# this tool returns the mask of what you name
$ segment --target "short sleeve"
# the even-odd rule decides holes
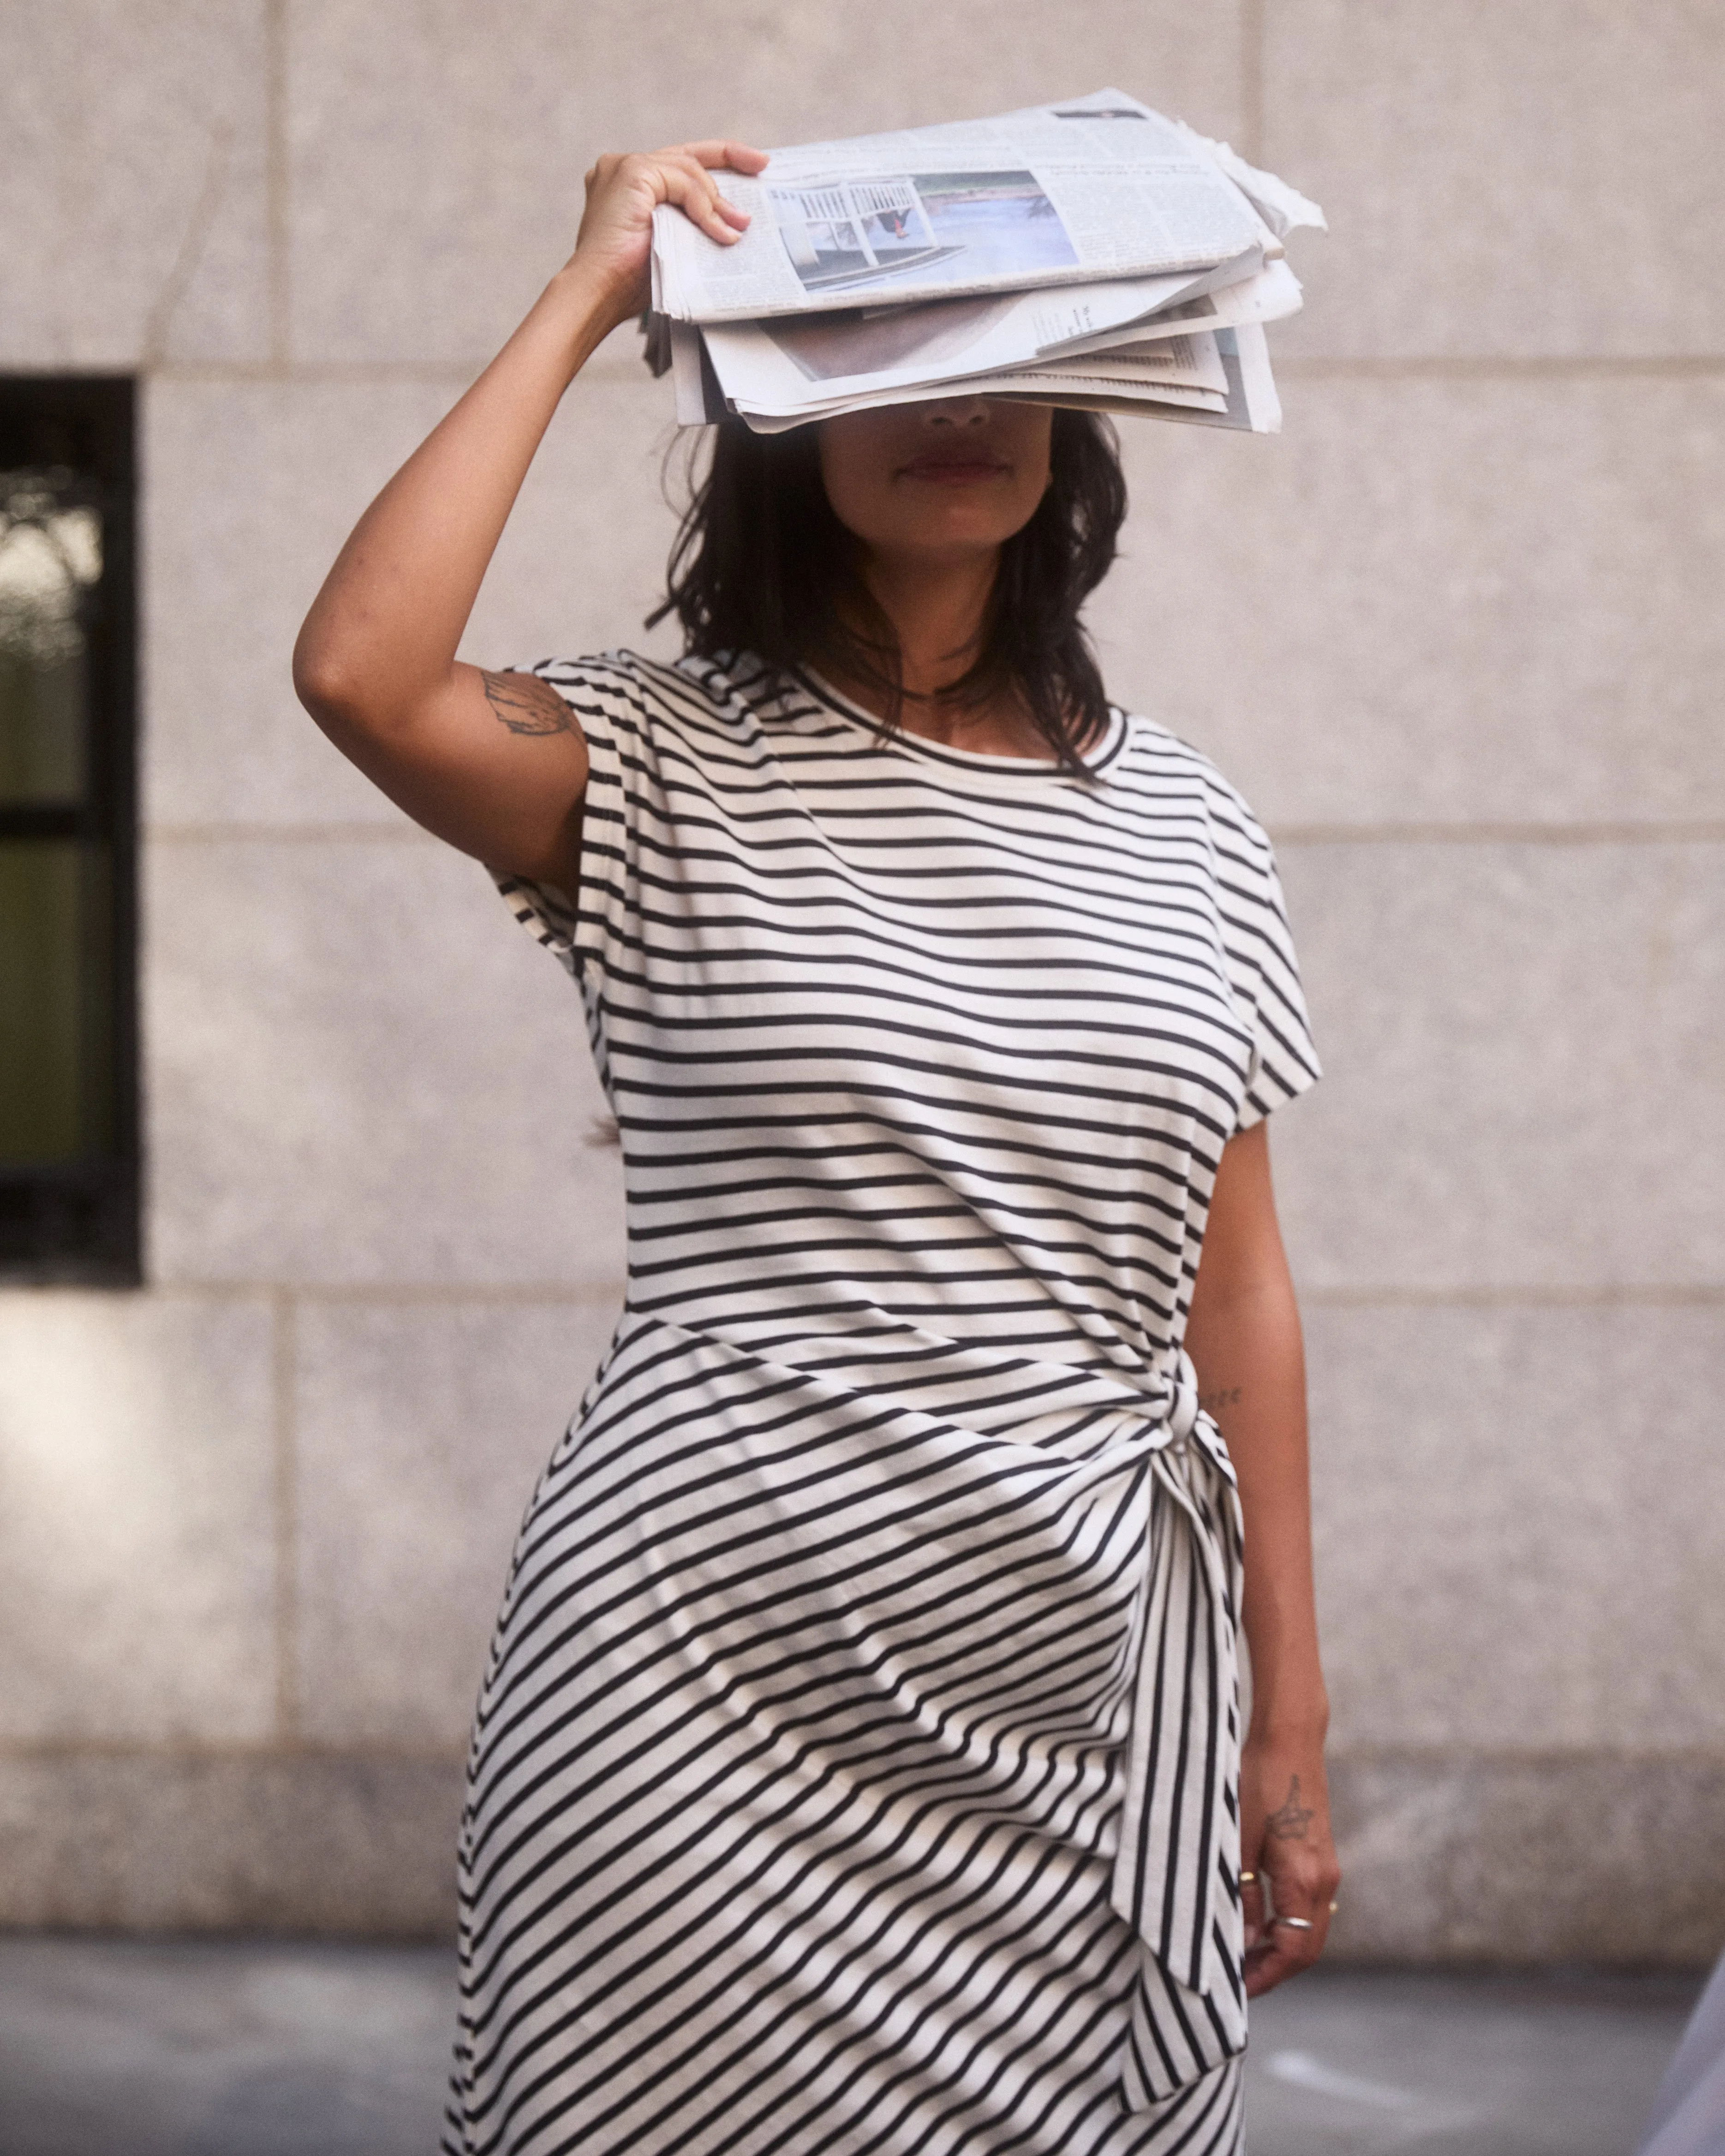
[[[1311,1088],[1322,1074],[1312,1034],[1284,896],[1270,842],[1250,811],[1230,791],[1215,824],[1220,912],[1224,946],[1235,994],[1249,1018],[1252,1037],[1251,1055],[1235,1133],[1252,1127],[1277,1106]]]
[[[515,917],[580,981],[591,967],[607,968],[622,948],[639,942],[635,830],[641,798],[655,790],[657,757],[644,686],[638,665],[628,654],[608,654],[599,658],[544,660],[526,670],[557,691],[581,728],[588,749],[589,773],[583,801],[579,886],[575,892],[493,870],[494,880]]]

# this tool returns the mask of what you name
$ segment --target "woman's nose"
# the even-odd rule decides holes
[[[981,396],[934,400],[926,408],[925,417],[931,425],[975,425],[986,424],[988,417],[987,399]]]

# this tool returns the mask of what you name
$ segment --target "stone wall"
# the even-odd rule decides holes
[[[515,1520],[606,1336],[619,1289],[619,1190],[572,993],[463,860],[418,834],[327,748],[293,701],[286,657],[301,612],[355,514],[506,332],[568,246],[594,151],[722,129],[769,144],[1119,84],[1259,155],[1327,206],[1333,237],[1301,245],[1310,312],[1278,336],[1288,431],[1275,443],[1128,423],[1134,507],[1125,559],[1096,610],[1114,690],[1200,741],[1249,793],[1277,839],[1330,1077],[1276,1130],[1286,1226],[1310,1319],[1322,1583],[1348,1895],[1337,1948],[1358,1956],[1701,1960],[1725,1938],[1725,1549],[1718,1404],[1725,1388],[1725,763],[1717,710],[1725,631],[1725,286],[1717,276],[1725,16],[1701,0],[1070,0],[1060,6],[767,0],[748,9],[474,0],[3,0],[0,367],[137,371],[143,381],[149,1286],[136,1293],[14,1290],[0,1297],[0,1920],[417,1932],[444,1927],[465,1727]],[[468,649],[494,665],[639,638],[671,526],[658,485],[670,411],[620,336],[570,393],[487,584]]]

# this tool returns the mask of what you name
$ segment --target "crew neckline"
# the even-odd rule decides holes
[[[1021,778],[1076,778],[1079,774],[1069,771],[1053,758],[993,754],[962,749],[932,742],[903,727],[883,734],[877,719],[844,696],[811,669],[802,668],[796,676],[800,685],[829,710],[868,737],[872,746],[886,752],[900,751],[916,758],[961,770]],[[1123,708],[1110,704],[1107,725],[1100,741],[1081,757],[1086,774],[1098,778],[1124,747],[1129,721]]]

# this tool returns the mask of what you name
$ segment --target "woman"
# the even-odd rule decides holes
[[[1326,1822],[1298,1323],[1274,1214],[1262,1116],[1316,1075],[1268,846],[1245,808],[1195,752],[1106,703],[1076,614],[1111,559],[1125,499],[1107,429],[1090,415],[965,397],[850,415],[768,444],[726,428],[672,567],[689,654],[674,668],[621,654],[491,675],[454,659],[481,578],[546,424],[588,354],[644,305],[652,209],[672,203],[721,244],[743,226],[712,172],[762,169],[760,152],[722,141],[598,162],[574,254],[497,359],[366,512],[308,618],[295,659],[300,694],[336,743],[424,825],[493,866],[514,909],[580,980],[628,1163],[631,1293],[614,1345],[524,1522],[479,1712],[462,1849],[465,2005],[447,2146],[464,2156],[588,2152],[1222,2152],[1239,2148],[1245,2001],[1316,1958],[1337,1876]],[[1243,1618],[1255,1671],[1253,1722],[1238,1767],[1234,1630]]]

